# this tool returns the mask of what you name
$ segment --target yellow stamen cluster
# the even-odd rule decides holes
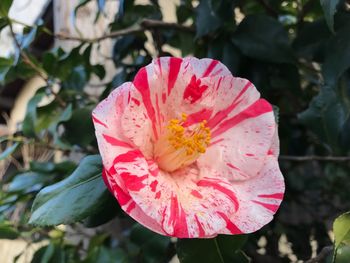
[[[207,122],[205,120],[198,124],[187,127],[185,124],[187,119],[187,115],[183,113],[180,119],[171,119],[168,124],[166,129],[154,145],[154,158],[161,169],[165,171],[172,172],[189,165],[195,162],[201,154],[205,152],[210,142],[211,136],[210,129],[206,126]]]
[[[181,149],[185,149],[187,156],[197,153],[205,153],[206,149],[210,142],[211,137],[210,128],[206,127],[207,121],[203,120],[194,130],[190,131],[186,130],[183,124],[187,119],[187,115],[183,113],[181,120],[177,119],[173,119],[169,121],[167,128],[169,132],[168,140],[175,150]]]

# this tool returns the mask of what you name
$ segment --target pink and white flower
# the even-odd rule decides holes
[[[227,68],[217,60],[207,59],[162,57],[154,60],[151,64],[139,70],[133,81],[125,83],[116,89],[93,110],[93,117],[98,143],[104,166],[103,177],[108,187],[119,202],[124,211],[143,225],[160,234],[182,238],[213,237],[219,234],[237,234],[254,232],[272,220],[282,200],[284,193],[284,181],[278,165],[279,145],[276,123],[271,105],[262,98],[252,83],[245,79],[233,77]]]

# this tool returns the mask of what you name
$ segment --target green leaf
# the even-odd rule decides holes
[[[91,215],[85,219],[84,220],[83,222],[86,227],[95,227],[99,226],[108,222],[117,216],[121,217],[125,217],[125,214],[119,205],[119,204],[115,198],[111,193],[103,204],[101,204],[101,212]]]
[[[158,234],[153,232],[138,224],[133,226],[130,235],[130,239],[132,242],[140,247],[142,258],[142,262],[149,263],[163,262],[165,258],[167,249],[170,243],[170,238]]]
[[[338,144],[340,134],[346,119],[350,112],[350,107],[343,101],[347,99],[343,96],[338,94],[336,87],[331,87],[325,86],[321,88],[320,93],[312,99],[308,109],[303,112],[298,116],[301,122],[310,128],[318,137],[321,143],[325,143],[329,145],[335,152],[339,147],[339,142]]]
[[[249,15],[239,25],[232,38],[233,43],[238,46],[242,53],[247,56],[252,58],[275,63],[295,63],[296,59],[290,46],[287,32],[279,22],[269,16],[261,15]]]
[[[15,229],[9,223],[3,222],[0,225],[0,239],[9,239],[13,240],[19,237],[20,236],[19,232]]]
[[[0,57],[0,84],[5,84],[6,76],[9,71],[13,65],[14,61],[13,58],[6,58]]]
[[[336,254],[334,263],[349,263],[350,255],[350,246],[342,245],[340,245],[336,251]]]
[[[0,154],[0,161],[3,160],[13,153],[18,147],[21,144],[18,142],[13,143],[10,147],[9,147],[5,149],[6,150],[1,153]]]
[[[87,107],[85,108],[81,108],[74,111],[70,119],[64,123],[65,130],[64,137],[69,143],[73,145],[77,145],[85,147],[87,146],[95,140],[94,131],[94,127],[92,121],[91,115],[92,107]],[[83,133],[80,131],[84,131]]]
[[[13,178],[7,190],[9,192],[28,191],[39,190],[43,185],[46,182],[50,179],[49,175],[42,174],[34,172],[26,172],[17,175]]]
[[[248,236],[242,235],[220,235],[210,239],[179,239],[177,243],[177,251],[179,259],[181,263],[201,263],[203,262],[210,263],[249,262],[249,260],[240,250],[246,241]],[[237,261],[238,258],[242,261]]]
[[[3,17],[7,17],[8,15],[9,10],[12,4],[13,0],[1,0],[0,3],[0,16]]]
[[[86,263],[125,263],[129,262],[126,254],[122,249],[118,248],[114,248],[110,249],[103,246],[97,246],[92,249],[92,250],[87,257],[88,258],[81,262]]]
[[[341,243],[342,244],[350,245],[350,212],[347,212],[336,218],[333,224],[333,228],[335,240],[335,249],[337,249]]]
[[[335,85],[339,78],[350,66],[350,48],[349,50],[350,42],[350,23],[339,30],[336,34],[330,41],[327,47],[327,51],[324,63],[322,68],[322,72],[324,77],[325,83],[329,85]]]
[[[38,103],[42,100],[45,95],[45,87],[40,89],[39,89],[33,97],[29,100],[25,117],[22,126],[22,130],[24,135],[28,137],[35,137],[36,135],[35,126],[37,119],[37,107]]]
[[[222,24],[223,23],[219,16],[213,11],[212,1],[210,0],[201,0],[196,10],[196,37],[199,38],[212,32],[219,28]]]
[[[78,167],[71,176],[53,185],[46,187],[39,192],[34,201],[32,208],[32,214],[29,223],[37,225],[53,225],[73,223],[81,220],[92,214],[98,213],[101,206],[106,200],[109,194],[102,179],[101,173],[102,169],[101,158],[97,155],[85,157],[80,163]]]
[[[327,24],[331,31],[334,32],[334,15],[336,11],[337,6],[340,0],[320,0],[321,5],[323,9]]]

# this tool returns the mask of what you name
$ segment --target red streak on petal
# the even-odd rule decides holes
[[[136,203],[134,202],[133,202],[127,207],[126,212],[129,213],[136,207]]]
[[[210,117],[213,111],[213,109],[207,109],[205,108],[195,113],[188,115],[186,122],[182,125],[185,127],[191,126],[192,125],[196,123],[202,122],[204,120],[208,120]]]
[[[259,99],[254,103],[246,109],[241,112],[235,116],[227,120],[220,124],[216,130],[212,133],[212,138],[217,136],[223,133],[246,119],[253,118],[257,117],[265,113],[270,112],[272,111],[272,107],[267,101],[263,99]]]
[[[262,194],[258,195],[258,197],[265,198],[279,199],[282,200],[284,196],[284,193],[275,193],[273,194]]]
[[[205,236],[205,232],[203,228],[201,223],[200,222],[197,216],[198,215],[195,215],[195,219],[198,227],[198,237],[203,237]]]
[[[222,138],[221,138],[217,140],[212,142],[212,144],[211,142],[209,146],[212,146],[225,140]]]
[[[121,154],[114,159],[113,163],[115,164],[121,162],[125,163],[129,162],[133,162],[136,161],[137,158],[143,157],[141,152],[138,150],[132,150],[122,154]]]
[[[103,134],[103,136],[107,143],[111,144],[112,146],[116,146],[132,148],[133,147],[129,144],[123,141],[119,140],[116,138],[109,136],[105,134]]]
[[[234,165],[230,163],[226,163],[226,165],[233,169],[237,170],[241,170],[235,166]]]
[[[279,206],[280,205],[273,204],[269,204],[254,200],[251,201],[253,202],[260,205],[273,212],[274,213],[278,210]]]
[[[246,153],[245,155],[251,157],[256,155],[250,153]]]
[[[239,203],[236,196],[234,192],[222,186],[216,182],[214,182],[206,180],[201,180],[197,182],[198,187],[199,186],[206,187],[211,187],[224,194],[231,200],[235,207],[235,210],[237,210],[239,206]]]
[[[226,228],[233,234],[243,234],[243,233],[235,224],[231,222],[227,216],[223,213],[218,211],[217,213],[223,218],[226,223]]]
[[[164,105],[166,101],[166,93],[162,93],[162,101]]]
[[[179,73],[182,62],[182,59],[180,58],[171,57],[169,60],[169,66],[168,85],[168,95],[169,95],[174,87],[175,83]]]
[[[204,73],[202,77],[206,77],[212,72],[215,67],[219,62],[220,61],[214,60],[213,59]]]
[[[124,172],[120,173],[120,176],[124,182],[125,185],[128,190],[133,191],[139,191],[146,186],[143,182],[144,180],[148,178],[148,175],[139,176],[131,174],[128,172]]]
[[[155,199],[159,199],[161,197],[161,193],[162,192],[158,191],[155,196]]]
[[[135,98],[131,98],[131,99],[138,107],[140,105],[140,101]]]
[[[172,236],[180,237],[188,237],[188,229],[185,212],[182,207],[178,204],[178,200],[176,196],[172,196],[170,206],[169,217],[168,224],[172,226],[173,226],[173,231]]]
[[[107,170],[108,169],[103,168],[102,173],[102,177],[105,184],[110,192],[113,193],[113,189],[111,187],[107,178],[109,176],[110,176]]]
[[[99,124],[105,127],[106,128],[108,128],[108,126],[104,123],[98,119],[94,116],[92,116],[93,122],[97,124]]]
[[[268,149],[270,150],[266,153],[269,155],[273,155],[273,153],[272,149]]]
[[[249,81],[243,88],[230,105],[225,109],[218,112],[212,119],[208,121],[208,125],[211,129],[215,127],[217,125],[224,119],[228,116],[228,115],[241,101],[239,100],[241,97],[252,85]]]
[[[222,77],[220,77],[217,84],[216,90],[218,90],[220,86],[222,79]]]
[[[183,99],[189,99],[190,103],[192,104],[199,100],[202,96],[204,92],[208,89],[208,86],[204,85],[201,85],[201,80],[196,78],[196,77],[197,76],[193,75],[190,82],[185,89],[183,96]]]
[[[151,191],[154,192],[156,191],[156,188],[158,184],[158,182],[159,181],[155,180],[150,184]]]
[[[152,123],[153,132],[156,139],[158,138],[158,136],[156,128],[156,120],[155,111],[151,101],[151,97],[149,85],[148,80],[147,71],[145,67],[142,67],[136,75],[134,79],[133,83],[136,88],[140,93],[142,97],[143,102],[148,115]]]
[[[204,197],[196,190],[192,190],[191,193],[192,195],[196,197],[201,199],[202,198]]]

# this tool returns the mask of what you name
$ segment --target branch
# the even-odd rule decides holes
[[[346,162],[350,161],[350,156],[317,156],[313,155],[305,156],[295,156],[281,155],[280,157],[279,155],[279,160],[284,161],[294,161],[298,162],[313,161],[322,161],[341,162]]]
[[[301,10],[301,11],[298,16],[298,23],[299,25],[302,21],[303,23],[304,18],[307,14],[312,8],[316,1],[314,0],[309,0],[309,1],[305,3]]]
[[[327,247],[323,247],[321,251],[315,258],[310,259],[306,261],[304,262],[306,263],[319,263],[324,262],[324,261],[329,254],[333,251],[333,246],[325,246]]]
[[[139,25],[128,27],[130,28],[123,29],[116,31],[94,38],[84,38],[67,35],[63,33],[58,33],[53,36],[61,40],[72,40],[85,42],[92,43],[99,42],[106,39],[112,38],[116,38],[121,36],[135,34],[143,32],[146,30],[155,29],[173,29],[177,30],[192,33],[196,31],[193,27],[181,25],[176,23],[170,23],[157,20],[147,19],[143,19]]]

